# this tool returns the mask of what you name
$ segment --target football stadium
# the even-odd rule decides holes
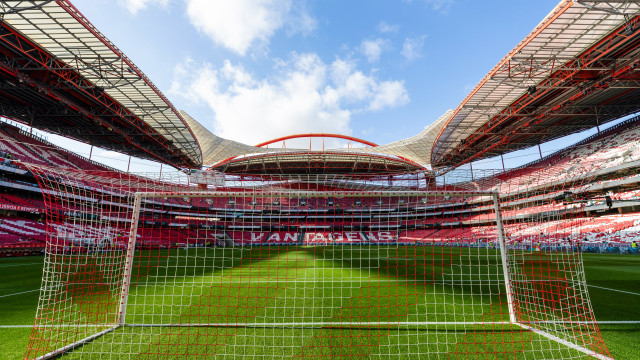
[[[563,0],[482,78],[465,98],[415,136],[382,145],[350,135],[326,133],[298,133],[253,145],[220,137],[173,104],[136,65],[68,0],[8,0],[0,1],[0,354],[7,359],[272,359],[291,358],[424,359],[640,359],[640,115],[640,3],[635,1]],[[48,141],[36,129],[177,169],[154,174],[112,168]],[[472,169],[475,161],[499,157],[594,128],[595,134],[516,168]],[[355,146],[324,147],[337,139]],[[287,141],[310,146],[285,147]]]

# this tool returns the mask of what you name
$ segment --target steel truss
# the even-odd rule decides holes
[[[547,141],[602,124],[636,112],[640,109],[640,48],[639,3],[631,1],[582,1],[576,2],[564,1],[524,40],[504,58],[481,82],[462,103],[440,132],[432,153],[432,163],[436,166],[454,167],[475,160],[501,154]]]
[[[194,167],[203,163],[198,143],[182,118],[167,99],[128,58],[93,27],[69,1],[15,1],[2,1],[0,23],[0,106],[8,111],[1,114],[21,122],[94,144],[95,137],[105,137],[98,145],[111,149],[119,149],[136,156],[162,161],[177,167]],[[87,128],[81,133],[66,130],[74,126]],[[22,106],[26,109],[15,109]]]

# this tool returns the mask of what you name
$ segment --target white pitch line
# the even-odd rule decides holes
[[[598,286],[587,284],[587,286],[602,289],[617,292],[629,294],[640,296],[640,293],[630,292],[631,291],[626,291],[615,289]]]
[[[367,283],[424,283],[428,285],[454,285],[475,284],[498,285],[502,283],[493,279],[475,279],[461,280],[431,279],[381,279],[359,278],[315,279],[271,279],[243,277],[222,277],[213,278],[208,282],[180,282],[180,285],[195,286],[204,286],[237,283],[250,283],[254,284],[267,283],[352,283],[356,282]],[[141,283],[137,286],[144,287],[153,286],[158,287],[171,286],[175,286],[175,283],[152,284],[146,283]],[[560,282],[560,280],[530,280],[526,281],[521,281],[518,283],[549,283]]]
[[[0,325],[0,328],[31,328],[35,325]]]
[[[57,325],[35,325],[35,327],[40,328],[85,328],[106,327],[111,327],[115,325],[111,324],[84,324],[80,325],[76,324],[61,324]],[[21,325],[0,325],[0,328],[33,328],[34,326],[33,324],[29,325],[25,325],[19,324]]]
[[[328,283],[391,283],[403,284],[424,283],[428,285],[461,285],[473,283],[484,283],[488,281],[480,280],[444,281],[439,282],[426,280],[396,280],[374,279],[347,279],[325,280],[266,280],[248,279],[244,281],[239,279],[235,280],[224,280],[203,283],[182,283],[182,285],[214,285],[237,284],[256,284],[254,285],[265,284],[292,283],[295,284],[299,283],[303,284]],[[631,292],[592,285],[587,285],[590,287],[640,296],[640,293]],[[1,298],[29,293],[42,290],[40,289],[35,289],[22,292],[0,295]],[[175,286],[175,284],[157,284],[155,287]],[[553,282],[553,280],[538,280],[536,281],[526,281],[529,282]],[[149,285],[141,284],[139,286],[145,287]],[[109,284],[99,284],[102,285],[111,285]]]
[[[23,264],[10,264],[0,265],[0,267],[15,267],[19,266],[34,265],[43,265],[43,263],[25,263]]]
[[[355,326],[413,326],[436,325],[462,325],[466,326],[471,325],[517,325],[506,321],[497,321],[493,322],[302,322],[262,323],[204,323],[182,324],[125,324],[126,327],[322,327]]]
[[[505,325],[512,324],[505,320],[504,322],[409,322],[365,322],[357,323],[335,322],[290,323],[243,323],[197,324],[127,324],[128,327],[184,327],[227,326],[264,326],[262,327],[271,326],[275,327],[282,326],[343,326],[361,326],[368,325],[372,326],[389,325],[403,326],[416,325],[475,325],[482,324]],[[540,323],[559,323],[602,324],[622,325],[627,324],[633,325],[640,324],[640,320],[635,321],[575,321],[573,322],[569,321],[565,322],[559,321],[541,321]],[[113,324],[86,324],[82,325],[72,324],[61,324],[59,325],[35,325],[39,328],[76,328],[99,327],[109,327]],[[5,328],[34,328],[33,324],[27,325],[19,324],[17,325],[0,325],[0,329]],[[528,322],[530,324],[535,322]]]
[[[46,289],[54,289],[60,287],[70,286],[75,285],[84,285],[88,286],[103,285],[112,285],[114,284],[106,283],[68,283],[66,284],[62,284],[50,286],[45,288]],[[15,293],[3,295],[0,295],[0,298],[6,297],[23,294],[42,290],[39,288],[40,289],[35,289],[22,292]]]
[[[396,283],[400,285],[404,284],[425,283],[428,285],[461,285],[469,283],[482,283],[485,281],[465,281],[453,282],[449,281],[445,282],[435,282],[427,280],[395,280],[373,279],[360,279],[312,280],[263,280],[251,279],[243,280],[239,279],[237,280],[231,280],[193,283],[180,283],[184,286],[208,286],[234,284],[250,284],[255,285],[264,284],[292,283],[296,284],[299,283],[303,284],[308,283],[310,284],[323,283]],[[22,292],[0,295],[1,298],[39,291],[40,289],[35,289]],[[172,287],[176,284],[152,284],[153,287]],[[139,284],[134,287],[143,289],[149,287],[149,284]],[[106,283],[99,283],[97,284],[84,284],[87,285],[113,285]],[[61,284],[50,288],[66,286],[75,284]],[[544,280],[540,280],[536,282],[544,282]]]
[[[219,259],[213,258],[214,261],[233,262],[244,262],[248,265],[254,260],[259,261],[257,260],[268,262],[301,262],[324,261],[343,261],[374,260],[385,261],[404,260],[429,261],[426,265],[432,265],[434,261],[438,260],[443,263],[439,265],[452,265],[448,263],[444,263],[445,260],[453,260],[448,258],[437,258],[421,256],[417,257],[362,257],[340,258],[329,258],[331,257],[323,258],[278,258],[262,259],[258,258],[254,259],[245,258],[231,259]],[[482,256],[482,258],[486,258],[486,256]]]
[[[361,283],[365,284],[370,283],[392,283],[405,284],[424,283],[428,285],[458,285],[484,283],[486,282],[481,280],[475,281],[434,281],[429,279],[425,280],[408,280],[362,279],[358,279],[314,280],[310,279],[290,280],[284,280],[268,279],[264,280],[254,279],[236,279],[226,279],[224,280],[214,280],[210,282],[205,282],[189,283],[181,282],[180,286],[207,286],[231,284],[252,284],[257,285],[265,283],[299,283],[303,284],[330,283],[334,284],[347,283]],[[137,286],[144,287],[152,286],[157,287],[177,286],[176,284],[168,283],[163,284],[140,284]],[[545,282],[544,280],[535,282]],[[486,284],[491,286],[491,283]]]
[[[40,289],[36,289],[32,290],[21,292],[9,294],[4,295],[0,295],[0,298],[2,298],[17,295],[28,293],[34,292],[36,291],[40,291]]]

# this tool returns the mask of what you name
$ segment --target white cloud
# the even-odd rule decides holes
[[[383,82],[375,85],[373,100],[370,101],[369,108],[371,110],[378,110],[387,107],[392,107],[398,104],[402,104],[408,102],[408,95],[402,82],[395,81],[393,82]]]
[[[423,0],[426,4],[431,6],[434,10],[445,10],[450,6],[451,6],[454,1],[455,0]]]
[[[189,22],[198,30],[210,38],[213,42],[230,50],[240,55],[244,55],[251,47],[264,48],[269,44],[269,40],[279,29],[284,28],[289,36],[301,32],[305,37],[317,27],[317,21],[307,11],[304,2],[289,0],[234,0],[230,1],[208,0],[182,0],[186,6],[186,12]],[[177,0],[118,0],[119,4],[127,8],[131,13],[135,13],[151,5],[166,6],[171,2]]]
[[[154,5],[167,6],[170,0],[118,0],[119,4],[127,8],[130,12],[134,14],[150,5]]]
[[[317,26],[317,20],[311,16],[308,12],[305,7],[305,3],[300,1],[294,1],[286,19],[287,33],[291,35],[298,33],[300,33],[304,36],[310,35]]]
[[[421,52],[424,42],[426,35],[422,35],[422,36],[410,38],[405,38],[405,39],[401,53],[407,60],[411,61],[422,56]]]
[[[378,24],[377,28],[379,32],[384,33],[394,33],[399,31],[399,25],[396,24],[392,25],[383,21]]]
[[[425,4],[426,6],[430,7],[434,10],[438,11],[439,10],[445,11],[452,5],[455,0],[422,0],[421,2]],[[410,4],[414,1],[410,0],[402,0],[405,2]]]
[[[174,82],[170,91],[174,96],[182,96],[194,102],[207,105],[215,114],[214,131],[219,136],[251,144],[289,134],[311,132],[323,132],[351,134],[350,121],[352,113],[378,110],[405,104],[410,100],[402,81],[381,81],[371,74],[366,74],[358,70],[352,61],[337,59],[328,65],[315,54],[293,54],[288,60],[278,60],[274,71],[275,75],[268,78],[258,79],[241,66],[226,60],[221,68],[215,68],[211,63],[197,64],[188,59],[176,67]]]
[[[311,32],[316,25],[315,20],[299,5],[292,5],[291,0],[244,0],[222,1],[198,0],[187,0],[187,14],[191,24],[218,44],[238,54],[243,55],[253,46],[266,47],[270,39],[277,30],[287,25],[290,33],[301,32],[305,34]]]
[[[373,40],[365,40],[361,43],[360,50],[364,53],[370,63],[379,61],[381,53],[388,47],[388,42],[384,39],[378,38]]]

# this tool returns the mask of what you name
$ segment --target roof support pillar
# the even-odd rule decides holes
[[[541,159],[543,158],[540,144],[537,145],[538,147],[540,158]]]

